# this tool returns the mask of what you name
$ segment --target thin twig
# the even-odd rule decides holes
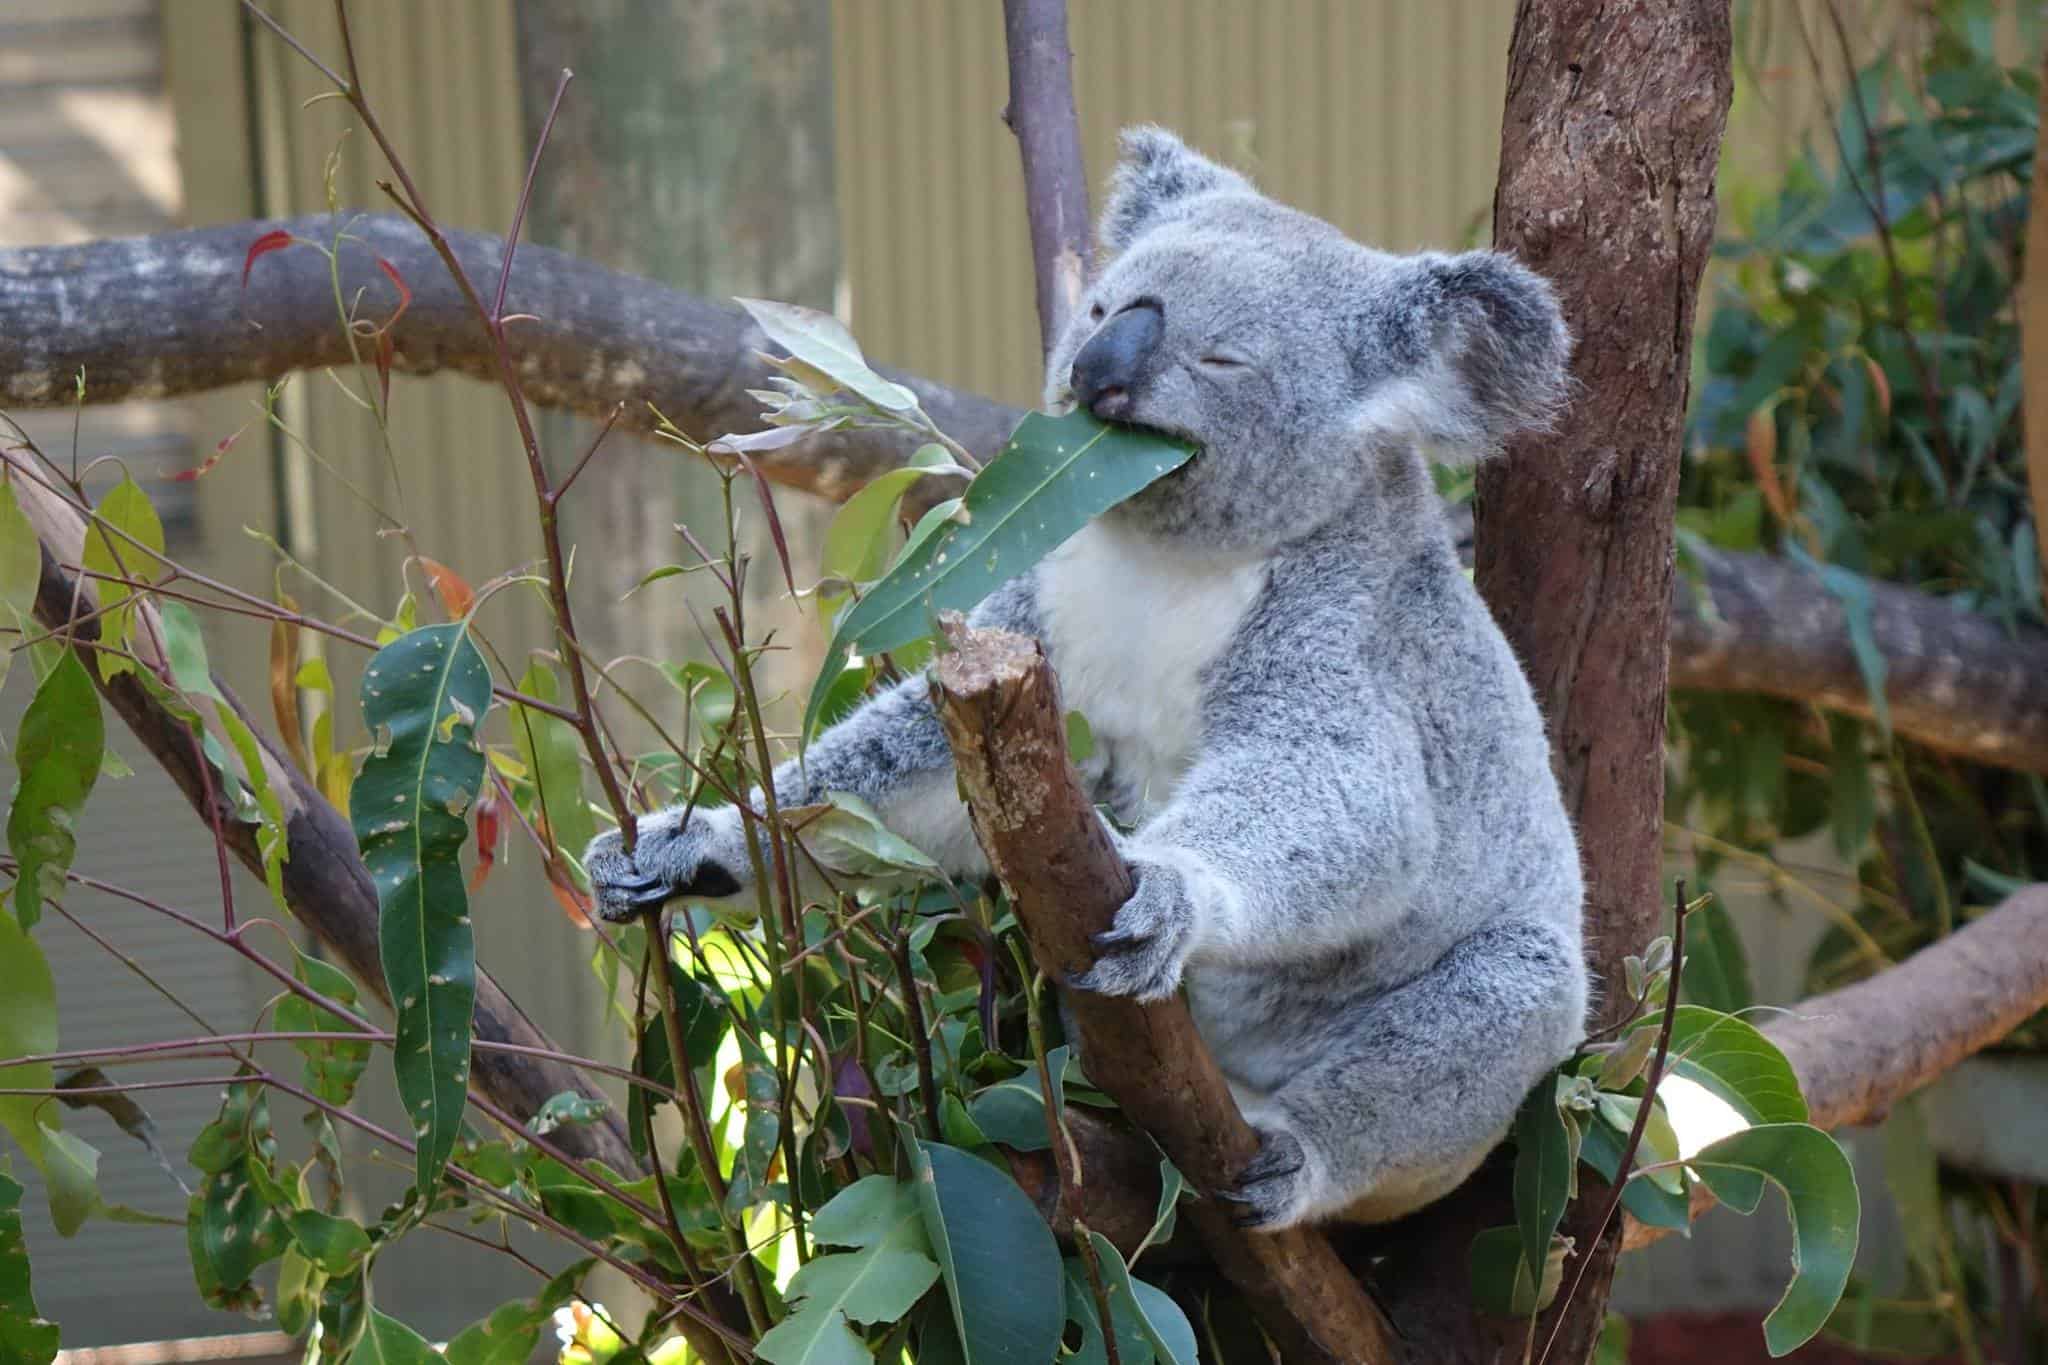
[[[1665,1074],[1678,1005],[1684,958],[1684,925],[1688,911],[1683,878],[1676,881],[1671,959],[1664,1015],[1660,1023],[1656,1048],[1645,1075],[1645,1088],[1617,1166],[1616,1174],[1590,1240],[1579,1256],[1571,1284],[1558,1303],[1553,1326],[1537,1365],[1546,1365],[1568,1316],[1567,1310],[1577,1294],[1598,1245],[1614,1218],[1633,1173],[1632,1167],[1657,1098],[1657,1090]]]

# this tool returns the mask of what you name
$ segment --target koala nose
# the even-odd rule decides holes
[[[1157,300],[1146,298],[1129,305],[1107,321],[1081,348],[1074,361],[1070,378],[1076,401],[1095,415],[1106,420],[1128,415],[1132,405],[1130,391],[1145,361],[1156,348],[1163,334],[1163,309]]]

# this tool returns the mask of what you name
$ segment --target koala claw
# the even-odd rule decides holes
[[[1168,999],[1178,990],[1193,940],[1194,914],[1179,873],[1162,865],[1133,862],[1139,885],[1117,913],[1111,927],[1090,938],[1099,955],[1091,968],[1072,979],[1071,986],[1099,994],[1128,997],[1148,1004]]]
[[[1282,1129],[1259,1128],[1260,1150],[1240,1172],[1234,1189],[1216,1192],[1215,1197],[1236,1207],[1231,1219],[1239,1227],[1277,1229],[1299,1221],[1301,1210],[1306,1202],[1306,1154],[1298,1138]]]
[[[608,921],[618,922],[658,910],[665,902],[682,897],[714,899],[732,895],[742,888],[737,876],[705,853],[706,829],[694,818],[688,830],[677,830],[672,822],[644,821],[633,853],[626,853],[618,831],[606,832],[591,843],[584,860],[599,914]]]

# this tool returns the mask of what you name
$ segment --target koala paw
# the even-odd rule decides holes
[[[1298,1138],[1284,1129],[1255,1125],[1260,1138],[1260,1150],[1239,1173],[1236,1186],[1215,1196],[1232,1206],[1233,1221],[1240,1227],[1276,1231],[1302,1221],[1309,1207],[1310,1179],[1305,1149]]]
[[[1116,914],[1111,928],[1092,937],[1098,955],[1092,967],[1072,980],[1072,986],[1099,994],[1132,998],[1147,1004],[1168,999],[1177,991],[1194,941],[1196,912],[1180,870],[1162,863],[1133,859],[1137,888]]]
[[[713,853],[711,846],[716,832],[711,814],[694,814],[685,828],[674,811],[641,819],[634,851],[626,853],[619,831],[604,832],[591,842],[584,855],[584,866],[592,886],[597,910],[606,921],[618,922],[656,910],[677,897],[716,898],[732,895],[741,889],[741,878]]]

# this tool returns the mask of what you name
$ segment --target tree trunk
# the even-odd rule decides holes
[[[824,0],[594,0],[574,5],[520,0],[516,13],[528,143],[536,141],[564,67],[577,73],[554,126],[536,186],[531,218],[533,239],[619,270],[716,298],[757,295],[832,310],[840,265],[833,160],[830,9]],[[598,458],[564,506],[570,539],[607,550],[580,563],[601,600],[579,618],[600,654],[679,659],[706,654],[690,614],[665,589],[624,597],[649,569],[691,556],[673,528],[681,520],[715,553],[724,543],[718,478],[670,444],[627,437]],[[747,633],[756,640],[772,628],[785,649],[763,656],[765,694],[800,693],[819,657],[818,642],[789,600],[755,491],[745,481],[736,490],[744,549],[752,555]],[[817,501],[784,495],[779,510],[798,555],[821,538],[827,513]],[[565,457],[586,447],[596,429],[589,420],[547,418],[548,443]]]
[[[1580,840],[1588,888],[1587,945],[1596,979],[1596,1027],[1625,1005],[1619,962],[1650,939],[1659,924],[1666,660],[1673,568],[1673,523],[1695,306],[1715,226],[1714,178],[1731,92],[1730,19],[1726,0],[1521,0],[1512,35],[1494,240],[1555,283],[1578,342],[1572,370],[1580,393],[1558,434],[1522,441],[1478,478],[1476,581],[1526,669],[1552,730],[1555,764]],[[1585,1361],[1598,1341],[1620,1232],[1588,1226],[1604,1202],[1591,1188],[1572,1207],[1563,1230],[1590,1261],[1576,1296],[1537,1323],[1536,1350],[1554,1361]],[[1524,1333],[1490,1334],[1439,1285],[1423,1321],[1401,1323],[1421,1356],[1441,1361],[1521,1358]],[[1420,1220],[1440,1255],[1426,1258],[1437,1278],[1477,1228],[1512,1221],[1499,1161],[1460,1197]]]

